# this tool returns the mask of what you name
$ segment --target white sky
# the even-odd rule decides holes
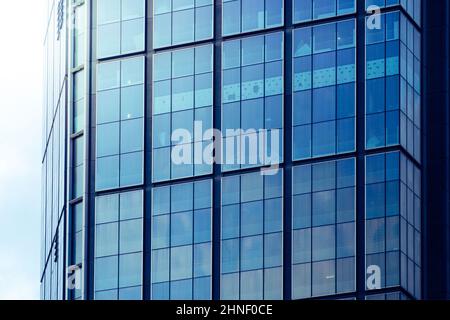
[[[44,14],[47,6],[47,0],[14,0],[10,1],[1,1],[0,18],[0,214],[0,299],[39,299],[40,237],[40,207],[40,182],[42,83],[42,66]]]

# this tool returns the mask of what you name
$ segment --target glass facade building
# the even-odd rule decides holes
[[[450,285],[448,236],[443,228],[433,236],[434,228],[448,226],[449,216],[446,191],[431,195],[439,176],[431,164],[442,158],[429,133],[440,134],[429,124],[440,116],[430,106],[443,97],[430,90],[428,71],[438,69],[428,51],[435,45],[429,16],[441,7],[437,1],[409,0],[47,0],[48,15],[45,45],[42,181],[42,234],[41,299],[80,300],[271,300],[323,299],[393,300],[448,297]],[[431,247],[434,240],[446,243],[437,249]],[[221,158],[222,162],[208,163],[207,157]],[[440,210],[438,223],[432,219],[434,210]],[[433,284],[442,280],[444,284],[435,292]],[[435,270],[445,270],[439,275],[430,275]]]

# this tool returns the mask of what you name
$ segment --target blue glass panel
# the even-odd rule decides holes
[[[131,254],[119,256],[119,287],[129,287],[133,286],[142,285],[142,266],[143,262],[141,253],[136,254]]]
[[[194,241],[195,243],[199,243],[211,241],[211,210],[209,209],[204,209],[206,210],[201,210],[195,211],[194,216]]]
[[[323,192],[313,193],[313,226],[318,226],[332,224],[335,222],[336,216],[336,208],[335,191],[327,191]]]
[[[261,236],[242,238],[241,243],[241,248],[242,252],[241,257],[241,270],[245,271],[248,270],[252,270],[259,269],[263,267],[263,237]]]
[[[153,249],[164,248],[169,247],[170,241],[170,218],[167,214],[163,216],[158,216],[153,218],[152,239],[152,245]]]
[[[239,265],[240,250],[239,239],[230,240],[222,241],[221,255],[222,259],[221,268],[221,272],[224,273],[239,272],[240,263]]]
[[[171,246],[179,246],[183,245],[192,244],[193,240],[193,216],[192,212],[184,212],[186,213],[173,214],[171,218]]]
[[[177,280],[190,278],[192,277],[192,273],[193,253],[192,246],[181,247],[171,248],[171,280]]]
[[[301,195],[293,197],[293,228],[296,229],[306,228],[311,226],[312,213],[311,212],[311,194],[304,194],[306,195]]]
[[[241,273],[241,299],[246,300],[259,300],[263,299],[263,270],[257,270],[255,271],[245,272]]]
[[[295,230],[293,233],[293,246],[296,250],[293,250],[293,264],[303,263],[311,261],[312,254],[311,247],[311,229],[304,229],[302,230]]]
[[[262,234],[263,232],[263,221],[264,223],[263,215],[263,204],[262,200],[257,202],[245,203],[241,205],[241,236],[248,236]]]
[[[95,269],[96,271],[94,276],[95,290],[99,291],[102,290],[106,290],[114,288],[117,288],[118,270],[118,256],[112,256],[114,257],[101,258],[95,259]]]
[[[336,256],[336,249],[335,242],[336,236],[335,231],[336,227],[334,226],[328,226],[316,228],[312,229],[312,243],[313,261],[320,261],[330,259],[334,259]]]
[[[142,232],[143,228],[142,219],[134,220],[125,221],[120,223],[120,241],[119,245],[121,254],[137,252],[142,251],[143,241]]]

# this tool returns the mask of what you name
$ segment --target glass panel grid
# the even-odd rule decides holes
[[[231,171],[241,169],[281,163],[283,159],[283,143],[284,101],[283,97],[284,91],[284,34],[279,32],[261,36],[251,37],[223,42],[222,49],[222,132],[223,136],[222,151],[222,171]]]
[[[366,0],[366,8],[369,9],[372,7],[375,8],[384,8],[401,5],[412,19],[419,25],[421,25],[421,12],[422,0]]]
[[[95,300],[142,300],[143,274],[143,191],[132,191],[123,193],[96,197],[95,226],[95,255],[94,280]]]
[[[86,16],[86,10],[84,5],[79,5],[74,8],[73,12],[74,16],[73,28],[74,26],[73,35],[73,67],[76,68],[84,65],[85,61],[85,44]]]
[[[97,57],[100,59],[121,55],[135,53],[145,50],[145,24],[146,0],[97,0]]]
[[[355,151],[355,140],[356,92],[356,32],[355,19],[340,22],[296,29],[294,31],[293,62],[293,160],[300,160],[350,152]]]
[[[212,296],[212,184],[211,180],[198,181],[200,182],[180,184],[164,187],[153,188],[152,223],[152,259],[151,292],[152,300],[210,300]]]
[[[163,52],[154,56],[153,101],[153,181],[157,182],[210,174],[212,173],[212,164],[204,156],[204,151],[212,142],[212,135],[208,133],[213,126],[213,45],[205,45],[179,50]]]
[[[222,178],[221,241],[221,300],[281,300],[283,296],[283,202],[283,171],[279,170],[274,176],[264,176],[259,172]]]
[[[98,191],[142,184],[143,180],[143,168],[144,148],[143,144],[144,134],[143,128],[144,122],[144,72],[145,60],[143,56],[97,64],[97,84],[96,109],[97,113],[96,142],[96,190]]]
[[[69,223],[70,227],[69,236],[69,248],[70,252],[68,261],[70,266],[82,266],[83,260],[83,247],[84,243],[83,234],[83,216],[84,206],[83,202],[70,206],[70,218]],[[69,291],[69,299],[77,300],[81,299],[82,295],[81,288],[78,287],[73,290]],[[73,272],[79,272],[78,270]]]
[[[154,48],[159,48],[205,40],[213,38],[214,5],[212,0],[187,0],[183,1],[177,0],[168,0],[166,1],[154,1],[153,16],[153,23],[154,31],[153,44]]]
[[[79,198],[83,196],[84,188],[84,160],[85,162],[84,155],[84,150],[85,146],[84,141],[84,136],[82,136],[72,140],[72,170],[71,199],[75,199]]]
[[[301,299],[353,292],[356,290],[356,172],[356,162],[354,158],[293,167],[292,232],[292,299]]]
[[[421,34],[404,15],[398,12],[392,12],[381,16],[382,29],[366,30],[366,58],[367,62],[366,85],[366,148],[371,149],[395,145],[402,145],[416,160],[420,161],[421,155],[421,55],[420,51],[421,41]]]
[[[298,23],[328,18],[347,14],[351,14],[356,12],[356,0],[293,0],[293,19],[294,23]]]
[[[366,265],[368,272],[368,290],[401,286],[420,300],[421,293],[421,172],[403,153],[394,152],[366,157]]]
[[[222,22],[223,36],[227,36],[242,33],[277,27],[284,25],[284,0],[222,0],[222,6],[223,10],[222,17]]]
[[[72,98],[73,96],[72,117],[72,134],[78,133],[84,129],[85,123],[85,74],[84,70],[80,70],[73,74],[73,93]]]

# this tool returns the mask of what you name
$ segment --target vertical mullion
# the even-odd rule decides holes
[[[120,240],[121,220],[121,209],[120,211],[121,205],[121,198],[120,194],[117,195],[118,199],[118,230],[118,250],[117,255],[118,259],[117,268],[118,272],[117,275],[117,297],[119,301],[120,299],[120,294],[119,296],[120,290],[120,262],[121,258],[120,251]]]
[[[263,222],[262,220],[263,228],[262,240],[263,242],[263,253],[262,257],[263,261],[262,276],[262,293],[263,301],[265,298],[265,273],[266,267],[265,260],[266,246],[265,248],[266,242],[266,233],[264,224],[265,220],[265,194],[266,180],[264,176],[263,177],[263,189],[262,204]]]
[[[173,75],[174,71],[173,60],[173,53],[171,50],[170,55],[170,62],[171,60],[170,67],[170,115],[169,120],[170,118],[170,125],[169,123],[170,131],[168,132],[172,132],[173,128],[173,83],[174,83],[173,79],[174,79]],[[172,161],[170,161],[169,166],[169,181],[173,180],[172,179]],[[173,143],[172,139],[170,139],[169,146],[169,154],[171,154],[173,149]]]
[[[243,29],[243,8],[242,1],[244,0],[239,0],[240,4],[239,21],[240,19],[239,24],[240,24],[239,29],[239,33],[242,33]],[[223,3],[223,0],[222,1]]]
[[[119,34],[120,32],[119,45],[119,52],[121,55],[123,54],[122,49],[122,38],[123,34],[122,29],[122,25],[123,25],[122,21],[123,15],[122,17],[123,11],[123,0],[120,0],[120,13],[119,22],[118,22],[120,27]]]
[[[153,109],[152,105],[153,95],[153,72],[154,68],[153,51],[153,37],[154,6],[153,1],[145,1],[144,18],[144,26],[145,48],[146,52],[144,56],[145,63],[143,68],[145,68],[143,89],[144,93],[143,111],[144,145],[143,143],[144,166],[143,170],[144,174],[143,179],[144,184],[143,191],[143,211],[142,213],[143,221],[143,300],[148,300],[152,299],[152,290],[153,286],[152,279],[152,260],[153,250],[152,246],[153,206],[152,174],[153,158]]]
[[[263,39],[263,44],[264,42],[263,49],[263,97],[262,101],[263,105],[262,115],[263,127],[265,129],[264,134],[265,139],[266,139],[263,145],[264,146],[263,159],[259,159],[256,163],[261,162],[260,165],[265,165],[266,161],[265,160],[265,156],[267,153],[268,142],[267,144],[268,138],[266,124],[266,72],[267,68],[266,55],[266,37],[264,34]],[[265,183],[265,179],[263,179],[263,193],[264,191]],[[259,132],[257,132],[257,137],[260,137]],[[264,198],[263,196],[263,200],[264,202]]]
[[[196,30],[197,14],[196,15],[197,11],[197,7],[195,2],[194,2],[192,10],[193,10],[194,22],[193,29],[194,33],[193,31],[194,37],[193,42],[196,42],[197,38]],[[194,70],[194,76],[195,74],[195,68]],[[195,54],[194,55],[195,57]],[[194,105],[195,107],[195,104]]]
[[[221,245],[222,241],[221,236],[221,220],[222,216],[221,203],[221,164],[213,163],[212,168],[213,177],[212,184],[212,205],[211,209],[212,217],[212,240],[212,269],[211,296],[212,300],[220,300],[221,296]],[[213,103],[212,108],[213,128],[221,128],[222,114],[222,95],[221,78],[223,74],[222,65],[222,5],[213,5],[212,9],[214,18],[213,21],[214,44],[213,51]]]
[[[170,46],[174,45],[173,44],[173,17],[174,15],[173,0],[171,0],[172,4],[171,2],[170,15]]]
[[[365,262],[366,258],[365,251],[365,150],[366,146],[365,141],[366,114],[365,110],[366,82],[366,76],[365,72],[366,68],[366,12],[365,1],[357,1],[357,30],[356,35],[357,39],[356,50],[357,53],[356,58],[357,73],[356,88],[356,129],[357,133],[356,150],[357,155],[356,174],[356,240],[356,287],[357,299],[361,300],[365,300],[366,278],[366,271]]]
[[[335,134],[334,141],[335,145],[334,152],[335,155],[339,154],[338,149],[339,151],[338,144],[338,127],[337,106],[337,99],[338,77],[338,38],[338,24],[337,22],[332,24],[334,24],[335,37],[334,35],[335,46],[334,50],[335,56],[335,70],[334,77],[335,75],[334,84],[334,88],[335,100],[334,104],[335,114],[334,118],[335,128]],[[337,1],[336,4],[336,14],[337,12]],[[337,178],[337,174],[336,172],[335,178]],[[337,165],[334,166],[337,167]]]
[[[196,141],[195,132],[196,110],[197,112],[196,103],[196,91],[197,87],[196,86],[197,74],[195,69],[196,65],[196,61],[197,47],[195,47],[191,50],[193,50],[193,62],[194,66],[193,75],[193,107],[192,112],[193,118],[193,131],[191,135],[193,138],[191,142],[191,150],[193,151],[191,156],[192,166],[192,177],[196,177],[196,173],[195,156],[195,149]],[[200,137],[200,142],[203,147],[203,137]],[[194,189],[194,201],[195,199],[195,183],[193,187]],[[194,211],[195,209],[195,203],[194,205]],[[194,11],[195,13],[195,8]]]
[[[335,229],[335,244],[334,248],[335,252],[334,259],[335,263],[334,268],[335,266],[335,292],[333,293],[337,294],[338,292],[338,270],[337,266],[338,262],[338,249],[337,251],[338,245],[338,224],[337,213],[338,183],[337,185],[338,177],[338,161],[335,161],[334,168],[335,166],[335,187],[334,192],[335,196],[334,207],[335,219],[334,223]]]
[[[311,143],[310,148],[310,155],[306,158],[313,159],[314,157],[314,123],[314,89],[315,91],[314,84],[314,73],[315,69],[314,58],[316,56],[314,53],[314,27],[311,27],[311,47],[312,45],[311,52],[310,61],[311,75],[310,100],[311,104],[310,111],[311,109],[310,117],[311,121],[310,128],[310,139]],[[312,184],[312,179],[311,182]]]
[[[242,175],[239,175],[239,182],[240,186],[239,191],[240,189],[239,200],[239,272],[239,291],[238,296],[239,294],[239,300],[243,299],[242,298],[241,291],[242,293],[242,285],[241,281],[242,269]],[[241,79],[241,84],[242,82],[242,77]]]
[[[382,28],[384,28],[384,100],[384,111],[384,147],[387,147],[387,141],[388,143],[387,134],[388,130],[387,125],[387,112],[386,107],[387,95],[386,97],[387,89],[387,70],[388,72],[387,65],[387,48],[388,44],[387,37],[387,17],[385,14],[380,17],[385,18],[381,20],[382,22]],[[386,170],[386,165],[385,168]]]
[[[283,44],[282,48],[283,56],[281,61],[283,68],[283,115],[282,119],[283,133],[283,139],[282,143],[283,149],[283,161],[285,167],[282,173],[282,196],[282,231],[283,246],[282,255],[282,277],[283,281],[282,296],[284,300],[292,300],[292,242],[293,238],[292,221],[293,220],[292,205],[293,200],[292,193],[292,169],[293,129],[293,119],[292,115],[293,107],[293,67],[294,63],[293,52],[293,30],[292,26],[293,14],[293,0],[284,1],[283,19],[285,30],[283,33]]]
[[[172,186],[169,186],[169,196],[170,194],[169,201],[170,201],[169,208],[169,245],[168,249],[169,263],[169,270],[168,289],[169,295],[168,300],[172,299],[171,285],[172,286],[172,235]]]
[[[401,262],[402,246],[401,242],[402,236],[401,229],[402,217],[401,213],[402,209],[401,192],[402,188],[401,173],[401,154],[402,153],[398,152],[399,156],[398,163],[396,163],[396,167],[397,165],[399,169],[399,175],[398,180],[397,182],[399,187],[398,190],[398,224],[397,231],[399,236],[398,243],[398,251],[399,271],[398,269],[399,274],[399,278],[398,279],[400,287],[401,285],[401,281],[402,277],[401,272]]]
[[[121,114],[120,116],[121,111],[121,107],[122,87],[122,68],[123,60],[119,60],[119,73],[120,77],[119,84],[119,115],[118,124],[119,128],[118,147],[119,151],[118,156],[118,165],[119,163],[118,172],[118,179],[119,183],[117,187],[120,188],[121,186],[121,151],[122,153],[121,146],[122,127]]]
[[[240,96],[239,100],[240,112],[239,114],[240,118],[240,125],[242,129],[243,123],[242,124],[243,116],[243,66],[243,48],[242,41],[240,38],[239,43],[239,60],[240,84],[239,82],[240,90]],[[242,159],[243,155],[245,160],[245,153],[243,154],[242,153],[243,148],[242,143],[244,138],[245,140],[245,136],[241,133],[239,136],[240,141],[237,144],[239,149],[238,151],[239,161],[238,159],[239,170],[241,170],[243,166],[243,163]],[[241,18],[242,16],[242,8],[241,10]],[[235,171],[236,169],[237,165],[234,169]],[[240,204],[242,203],[240,198]],[[241,2],[241,7],[242,5],[242,0]]]
[[[384,236],[384,258],[385,262],[384,271],[384,276],[385,282],[384,287],[387,287],[387,259],[388,255],[387,244],[387,169],[388,171],[387,164],[387,154],[385,154],[383,158],[384,158],[384,188],[384,218],[383,216],[384,224],[384,231],[385,229]]]
[[[192,206],[193,204],[192,211],[192,232],[191,236],[192,246],[191,252],[192,250],[192,263],[191,268],[192,272],[191,279],[191,288],[192,300],[194,300],[194,290],[195,270],[194,268],[195,264],[195,243],[194,239],[195,229],[195,183],[192,183],[192,187],[193,191],[192,196]],[[195,60],[195,52],[194,54],[194,62]],[[194,75],[195,73],[195,68],[194,70]],[[195,102],[194,105],[195,107]]]
[[[309,225],[310,233],[310,253],[309,264],[310,276],[309,283],[310,281],[309,290],[309,297],[313,297],[313,262],[314,264],[313,257],[313,234],[314,230],[313,225],[313,207],[314,209],[313,202],[313,193],[311,188],[310,199],[311,203],[310,218],[310,227]],[[311,178],[311,182],[312,184],[312,180]]]

